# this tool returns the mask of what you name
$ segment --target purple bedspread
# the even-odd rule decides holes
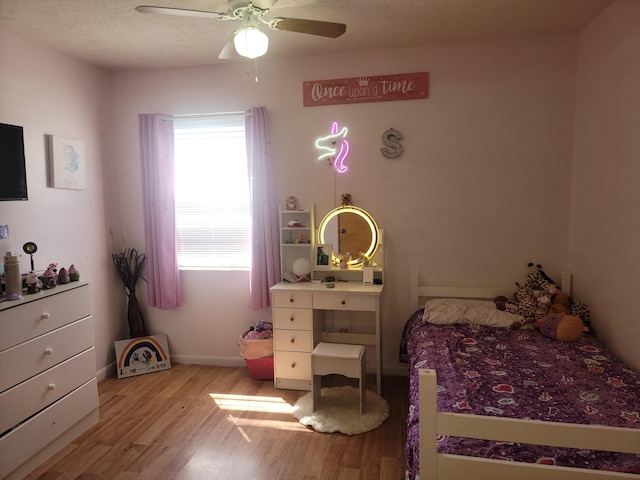
[[[535,330],[512,331],[508,329],[474,325],[439,326],[421,323],[422,310],[418,310],[405,324],[400,359],[410,363],[410,407],[407,423],[407,479],[413,480],[419,471],[418,420],[418,368],[431,368],[436,370],[438,378],[438,411],[575,423],[640,428],[640,375],[624,365],[594,336],[585,336],[577,342],[561,342],[547,338]],[[440,453],[454,453],[479,457],[640,473],[640,455],[565,449],[447,437],[437,439]]]

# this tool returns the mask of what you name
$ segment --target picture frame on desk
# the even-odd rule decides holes
[[[332,268],[333,244],[329,243],[323,244],[317,244],[314,246],[313,259],[313,263],[314,269],[319,270],[329,270]]]

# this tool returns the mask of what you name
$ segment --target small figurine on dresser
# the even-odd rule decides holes
[[[41,278],[43,286],[43,289],[50,289],[55,287],[57,283],[57,263],[51,263],[47,269],[43,274]]]
[[[57,282],[60,285],[69,283],[70,281],[70,276],[66,268],[62,267],[58,273]]]
[[[68,270],[69,276],[70,281],[72,282],[79,281],[80,277],[80,273],[79,272],[74,265],[73,263],[69,268]]]
[[[42,283],[39,279],[37,275],[33,270],[27,276],[26,280],[27,292],[29,294],[34,294],[40,291],[42,287]]]

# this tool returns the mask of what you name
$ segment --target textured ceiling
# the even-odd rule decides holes
[[[270,48],[265,58],[342,53],[505,38],[545,34],[578,32],[607,6],[612,0],[280,0],[264,18],[282,17],[305,18],[347,24],[346,34],[334,39],[282,31],[264,30],[270,38]],[[0,26],[21,36],[109,70],[214,64],[222,61],[216,57],[240,22],[186,17],[142,14],[135,11],[135,7],[142,4],[225,12],[227,8],[226,0],[0,0]]]

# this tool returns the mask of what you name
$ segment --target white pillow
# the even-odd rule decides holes
[[[425,305],[422,321],[439,325],[466,324],[478,324],[496,327],[508,327],[515,321],[522,320],[521,316],[498,310],[494,302],[490,301],[449,298],[439,298],[427,301]]]

